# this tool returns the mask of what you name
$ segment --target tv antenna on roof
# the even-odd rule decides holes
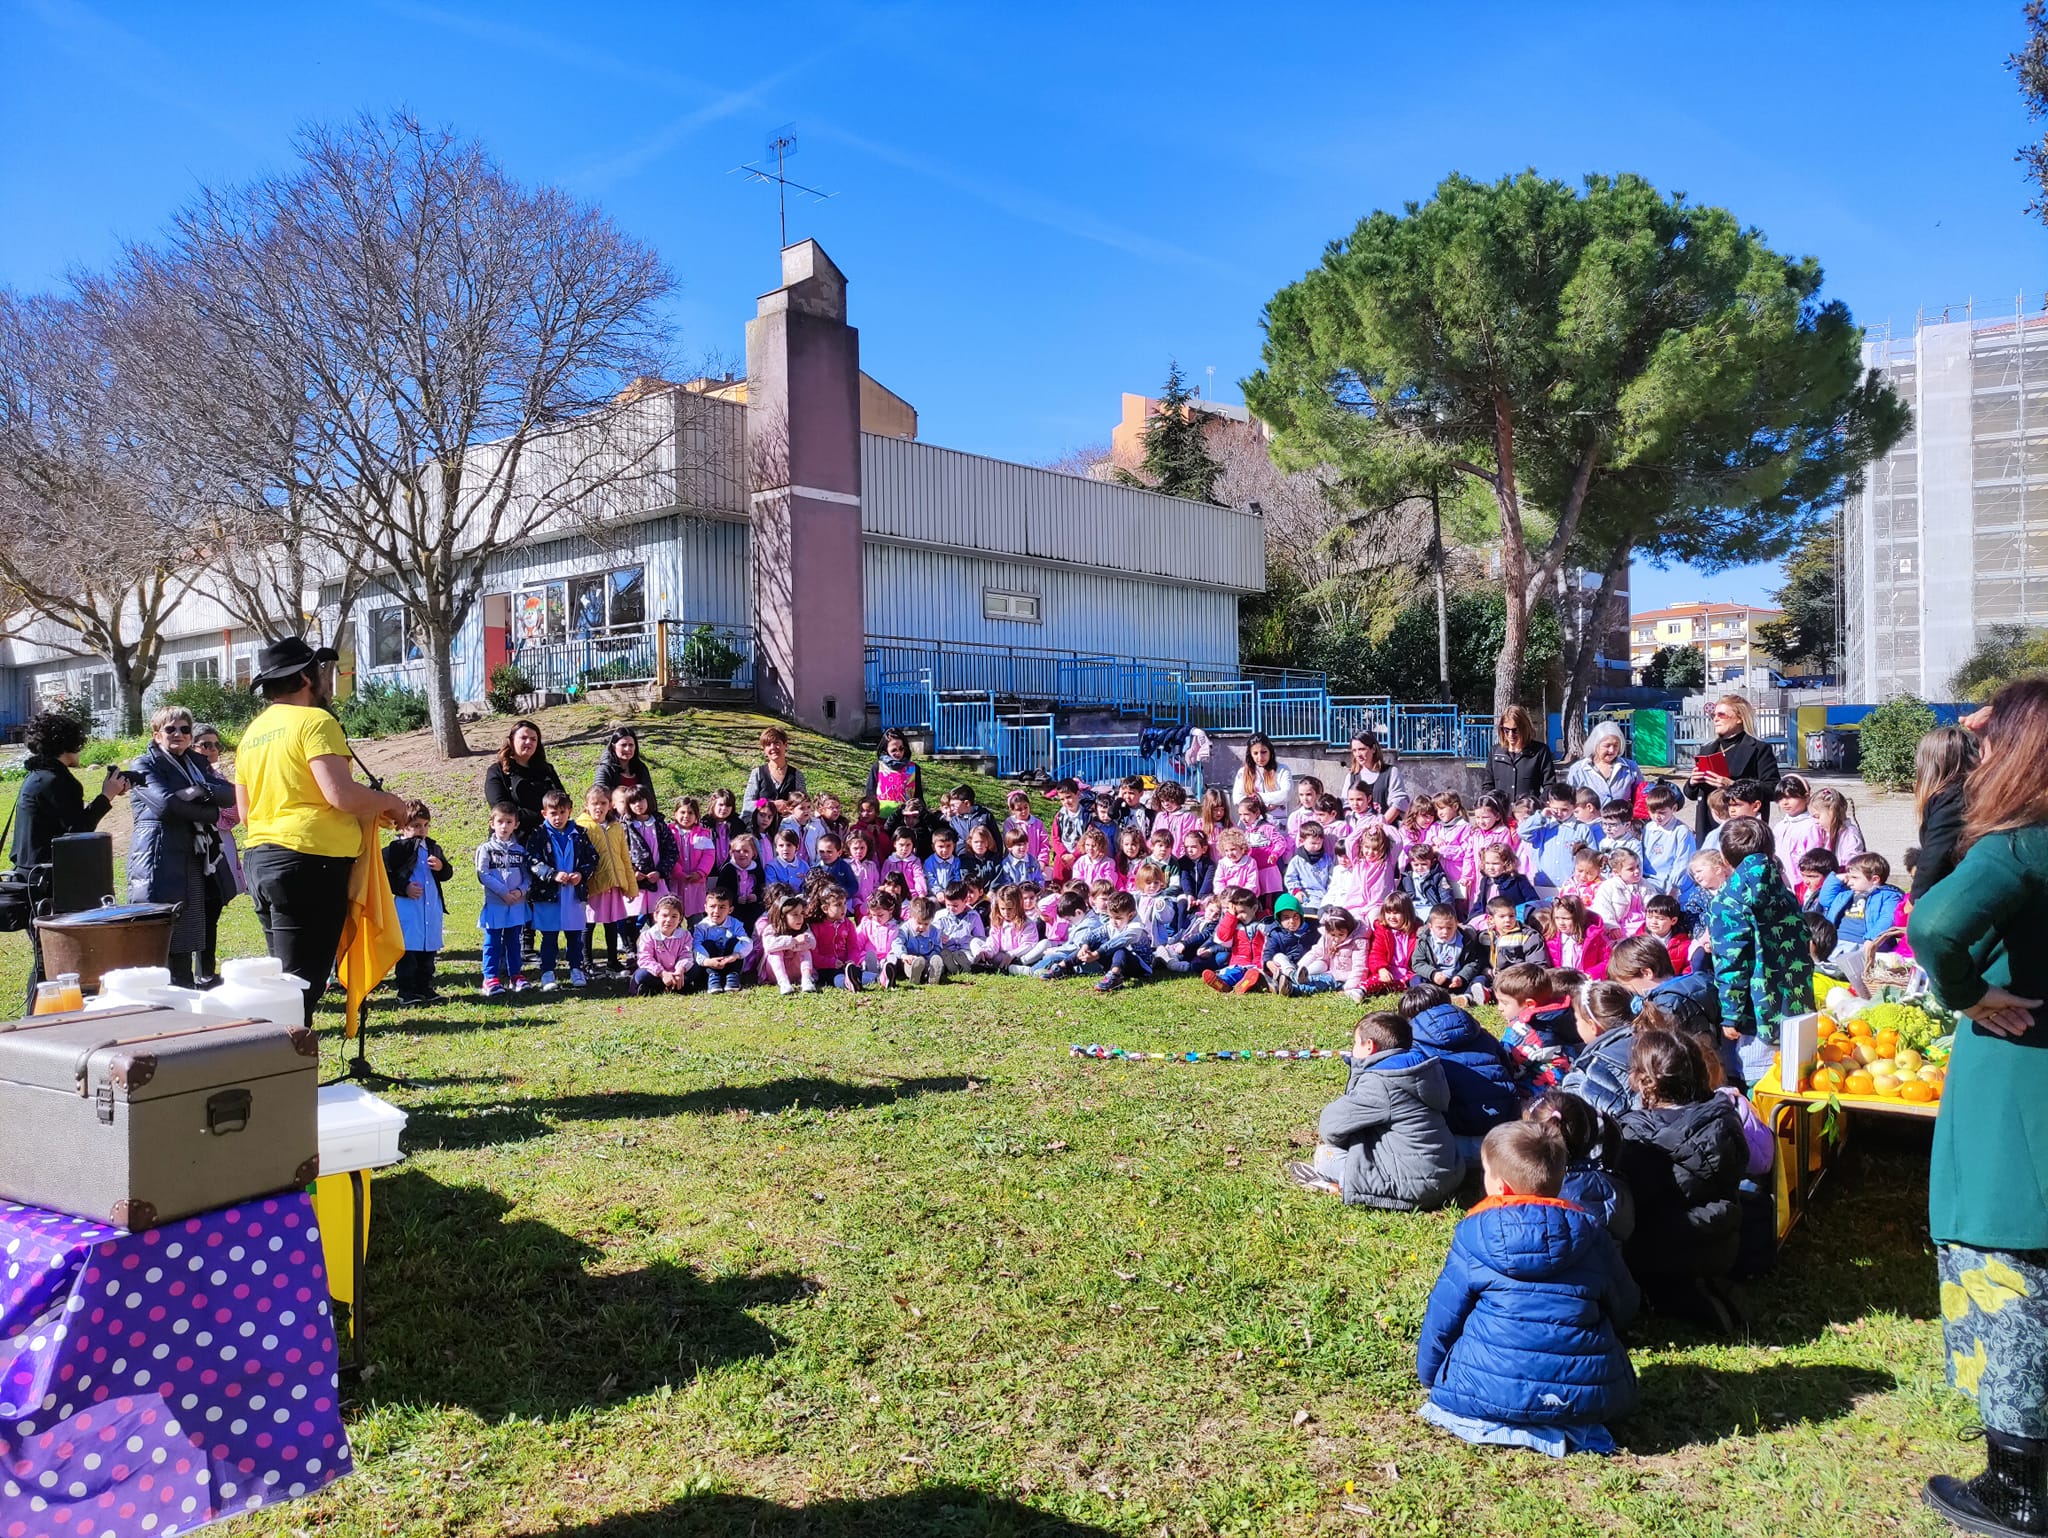
[[[732,172],[744,174],[749,181],[774,184],[777,189],[781,247],[788,246],[786,198],[791,189],[822,202],[837,195],[794,182],[786,177],[786,162],[798,149],[793,123],[788,123],[770,133],[763,159],[732,168]],[[772,157],[774,163],[771,171],[766,161]]]

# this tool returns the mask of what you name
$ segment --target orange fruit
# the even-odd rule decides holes
[[[1812,1089],[1815,1093],[1826,1094],[1840,1093],[1844,1085],[1844,1077],[1840,1069],[1832,1066],[1822,1066],[1816,1069],[1812,1077]]]
[[[1899,1097],[1906,1102],[1922,1104],[1933,1102],[1939,1098],[1936,1086],[1917,1079],[1907,1081],[1900,1086]]]
[[[1874,1036],[1874,1030],[1868,1021],[1859,1019],[1851,1023],[1848,1029],[1850,1036],[1860,1038],[1868,1038]]]
[[[1854,1048],[1850,1041],[1839,1037],[1822,1044],[1818,1057],[1824,1064],[1839,1064],[1854,1057]]]
[[[1836,1023],[1830,1018],[1823,1016],[1819,1020],[1817,1026],[1817,1040],[1824,1042],[1837,1033]]]
[[[1858,1070],[1847,1075],[1844,1081],[1844,1091],[1851,1094],[1866,1095],[1875,1093],[1875,1083],[1872,1075],[1868,1071]]]
[[[1875,1039],[1880,1057],[1894,1057],[1900,1045],[1896,1032],[1887,1030],[1879,1033]]]

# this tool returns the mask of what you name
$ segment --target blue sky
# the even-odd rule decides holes
[[[2022,37],[2018,3],[1741,5],[1119,6],[731,6],[412,3],[161,5],[0,0],[0,282],[33,290],[107,258],[121,238],[150,236],[201,182],[235,182],[284,166],[296,125],[399,105],[481,137],[521,179],[558,181],[596,200],[661,250],[682,281],[675,311],[683,356],[740,356],[754,297],[775,282],[773,194],[727,173],[789,122],[801,141],[789,174],[839,195],[791,209],[792,236],[816,235],[847,272],[868,370],[914,402],[929,440],[1011,459],[1040,460],[1108,434],[1124,389],[1151,390],[1171,356],[1226,401],[1258,360],[1260,306],[1370,210],[1424,197],[1445,173],[1635,171],[1758,225],[1780,250],[1816,256],[1860,321],[1909,329],[1921,307],[2039,305],[2048,248],[2011,155],[2031,133],[2002,61]],[[1763,597],[1773,574],[1637,571],[1638,606],[1691,597]]]

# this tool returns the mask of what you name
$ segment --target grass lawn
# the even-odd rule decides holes
[[[1610,1460],[1468,1450],[1415,1420],[1414,1337],[1457,1214],[1377,1215],[1289,1190],[1278,1170],[1343,1082],[1341,1063],[1102,1063],[1069,1058],[1070,1042],[1167,1049],[1343,1044],[1355,1012],[1337,1000],[1225,999],[1183,980],[1098,999],[1085,986],[1004,979],[856,996],[627,999],[608,993],[477,999],[474,880],[458,877],[442,985],[457,1002],[376,1022],[374,1062],[406,1079],[408,1161],[376,1180],[368,1289],[371,1373],[352,1390],[349,1424],[359,1471],[320,1496],[241,1520],[247,1533],[1353,1534],[1931,1534],[1947,1531],[1916,1504],[1920,1480],[1979,1455],[1954,1439],[1972,1419],[1944,1385],[1925,1212],[1926,1134],[1863,1138],[1751,1299],[1755,1336],[1732,1346],[1650,1317],[1631,1332],[1643,1398]],[[706,714],[650,724],[644,740],[665,789],[739,784],[756,719]],[[450,767],[396,742],[363,749],[437,809],[437,834],[461,860],[481,835],[481,760]],[[602,717],[573,706],[544,721],[566,781],[586,783]],[[867,764],[861,753],[800,738],[792,755],[819,786],[851,787]],[[246,902],[230,912],[224,955],[259,948]]]

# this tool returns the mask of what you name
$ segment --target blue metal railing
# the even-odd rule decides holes
[[[1055,734],[1053,718],[1049,715],[994,720],[980,728],[980,750],[994,759],[996,774],[1002,778],[1041,770],[1050,773],[1055,763]]]
[[[1323,687],[1297,686],[1261,687],[1258,691],[1256,716],[1259,730],[1275,742],[1324,742],[1329,740],[1329,696]]]
[[[939,695],[933,699],[931,725],[934,749],[938,752],[971,752],[981,750],[982,730],[996,721],[995,695],[989,691],[978,695]]]
[[[1257,731],[1258,685],[1248,680],[1229,681],[1190,681],[1182,687],[1186,704],[1185,723],[1211,731],[1237,733]]]

